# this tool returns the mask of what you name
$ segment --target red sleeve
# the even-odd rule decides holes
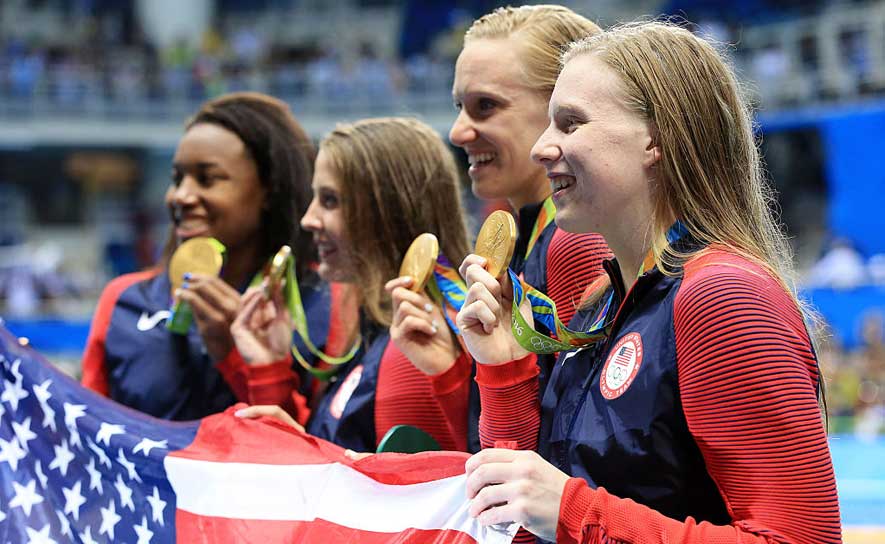
[[[451,368],[434,379],[426,375],[415,367],[393,342],[389,342],[380,362],[376,389],[375,410],[376,437],[379,442],[390,428],[396,425],[412,425],[428,433],[439,443],[443,450],[456,451],[467,451],[467,407],[469,391],[470,357],[462,354]]]
[[[454,439],[457,451],[467,451],[468,419],[468,403],[471,373],[473,361],[467,351],[463,350],[452,366],[446,371],[434,376],[428,376],[436,402],[442,409],[449,435]]]
[[[215,365],[233,391],[238,400],[253,405],[278,405],[291,415],[298,423],[305,425],[311,413],[306,398],[299,392],[300,378],[292,369],[292,359],[288,358],[265,365],[248,365],[237,350],[233,349],[223,360]]]
[[[235,347],[225,358],[217,363],[216,367],[230,387],[238,400],[253,405],[278,405],[288,412],[295,420],[304,426],[310,415],[308,399],[300,393],[300,377],[291,368],[292,362],[291,358],[275,362],[269,365],[248,365]],[[344,354],[350,347],[347,343],[357,323],[356,297],[350,292],[347,284],[330,283],[331,294],[329,324],[324,350],[328,355],[337,356]]]
[[[540,408],[538,375],[540,371],[535,354],[530,354],[524,358],[501,365],[477,365],[476,380],[479,386],[481,409],[479,427],[480,441],[483,448],[494,447],[496,442],[516,442],[516,449],[525,450],[537,450],[540,421]]]
[[[841,542],[841,528],[834,475],[817,399],[818,368],[800,312],[782,286],[755,264],[723,252],[711,252],[690,262],[675,302],[674,314],[679,385],[687,423],[733,520],[727,527],[692,520],[674,520],[637,503],[610,495],[603,489],[591,490],[583,480],[570,479],[562,499],[557,542],[727,543],[772,542],[801,544]]]
[[[106,336],[112,317],[113,311],[122,292],[137,282],[149,279],[160,271],[155,269],[148,271],[123,275],[111,281],[105,288],[100,297],[94,314],[81,365],[82,372],[81,385],[105,396],[109,396],[109,388],[105,358],[106,353],[105,346]]]
[[[546,295],[554,301],[560,319],[563,323],[568,324],[580,303],[585,290],[590,283],[604,273],[602,262],[613,257],[602,236],[595,234],[581,234],[569,233],[557,228],[547,250],[547,290]]]
[[[481,409],[479,425],[480,441],[482,448],[500,447],[523,450],[537,451],[540,422],[540,407],[538,375],[540,371],[535,354],[530,354],[524,358],[501,365],[477,365],[476,380],[479,386]],[[536,537],[521,527],[513,539],[514,543],[535,543]]]

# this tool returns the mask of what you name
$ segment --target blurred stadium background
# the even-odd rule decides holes
[[[113,276],[149,266],[156,259],[168,222],[161,200],[169,181],[170,161],[185,119],[204,99],[233,90],[258,90],[284,98],[316,139],[340,121],[390,114],[416,114],[445,135],[455,114],[450,95],[453,66],[465,27],[476,17],[503,3],[475,0],[1,0],[0,17],[0,313],[9,328],[75,376],[99,289]],[[885,273],[885,170],[881,165],[885,115],[885,1],[746,0],[587,0],[562,3],[606,26],[640,16],[675,15],[686,18],[696,30],[727,44],[756,107],[759,133],[772,182],[778,190],[782,217],[793,238],[803,296],[817,308],[827,325],[826,341],[819,349],[828,387],[829,424],[849,542],[885,542]]]

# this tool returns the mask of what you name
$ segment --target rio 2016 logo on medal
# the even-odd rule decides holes
[[[621,396],[631,385],[640,368],[643,357],[643,350],[641,336],[636,331],[623,336],[611,351],[602,370],[602,374],[600,378],[600,390],[605,399],[612,400]]]

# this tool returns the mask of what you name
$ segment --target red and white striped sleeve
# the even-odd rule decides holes
[[[841,542],[841,529],[834,474],[816,396],[819,377],[818,368],[801,315],[785,289],[763,269],[745,259],[716,250],[689,262],[675,303],[674,314],[679,385],[687,423],[733,520],[729,526],[715,526],[704,521],[670,519],[643,505],[611,495],[601,488],[592,491],[582,479],[570,479],[561,503],[557,541],[596,543],[756,543],[780,543],[803,544]]]

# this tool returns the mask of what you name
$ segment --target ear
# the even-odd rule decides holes
[[[662,154],[657,130],[653,123],[649,123],[648,129],[648,138],[643,163],[646,168],[652,168],[660,162]]]

